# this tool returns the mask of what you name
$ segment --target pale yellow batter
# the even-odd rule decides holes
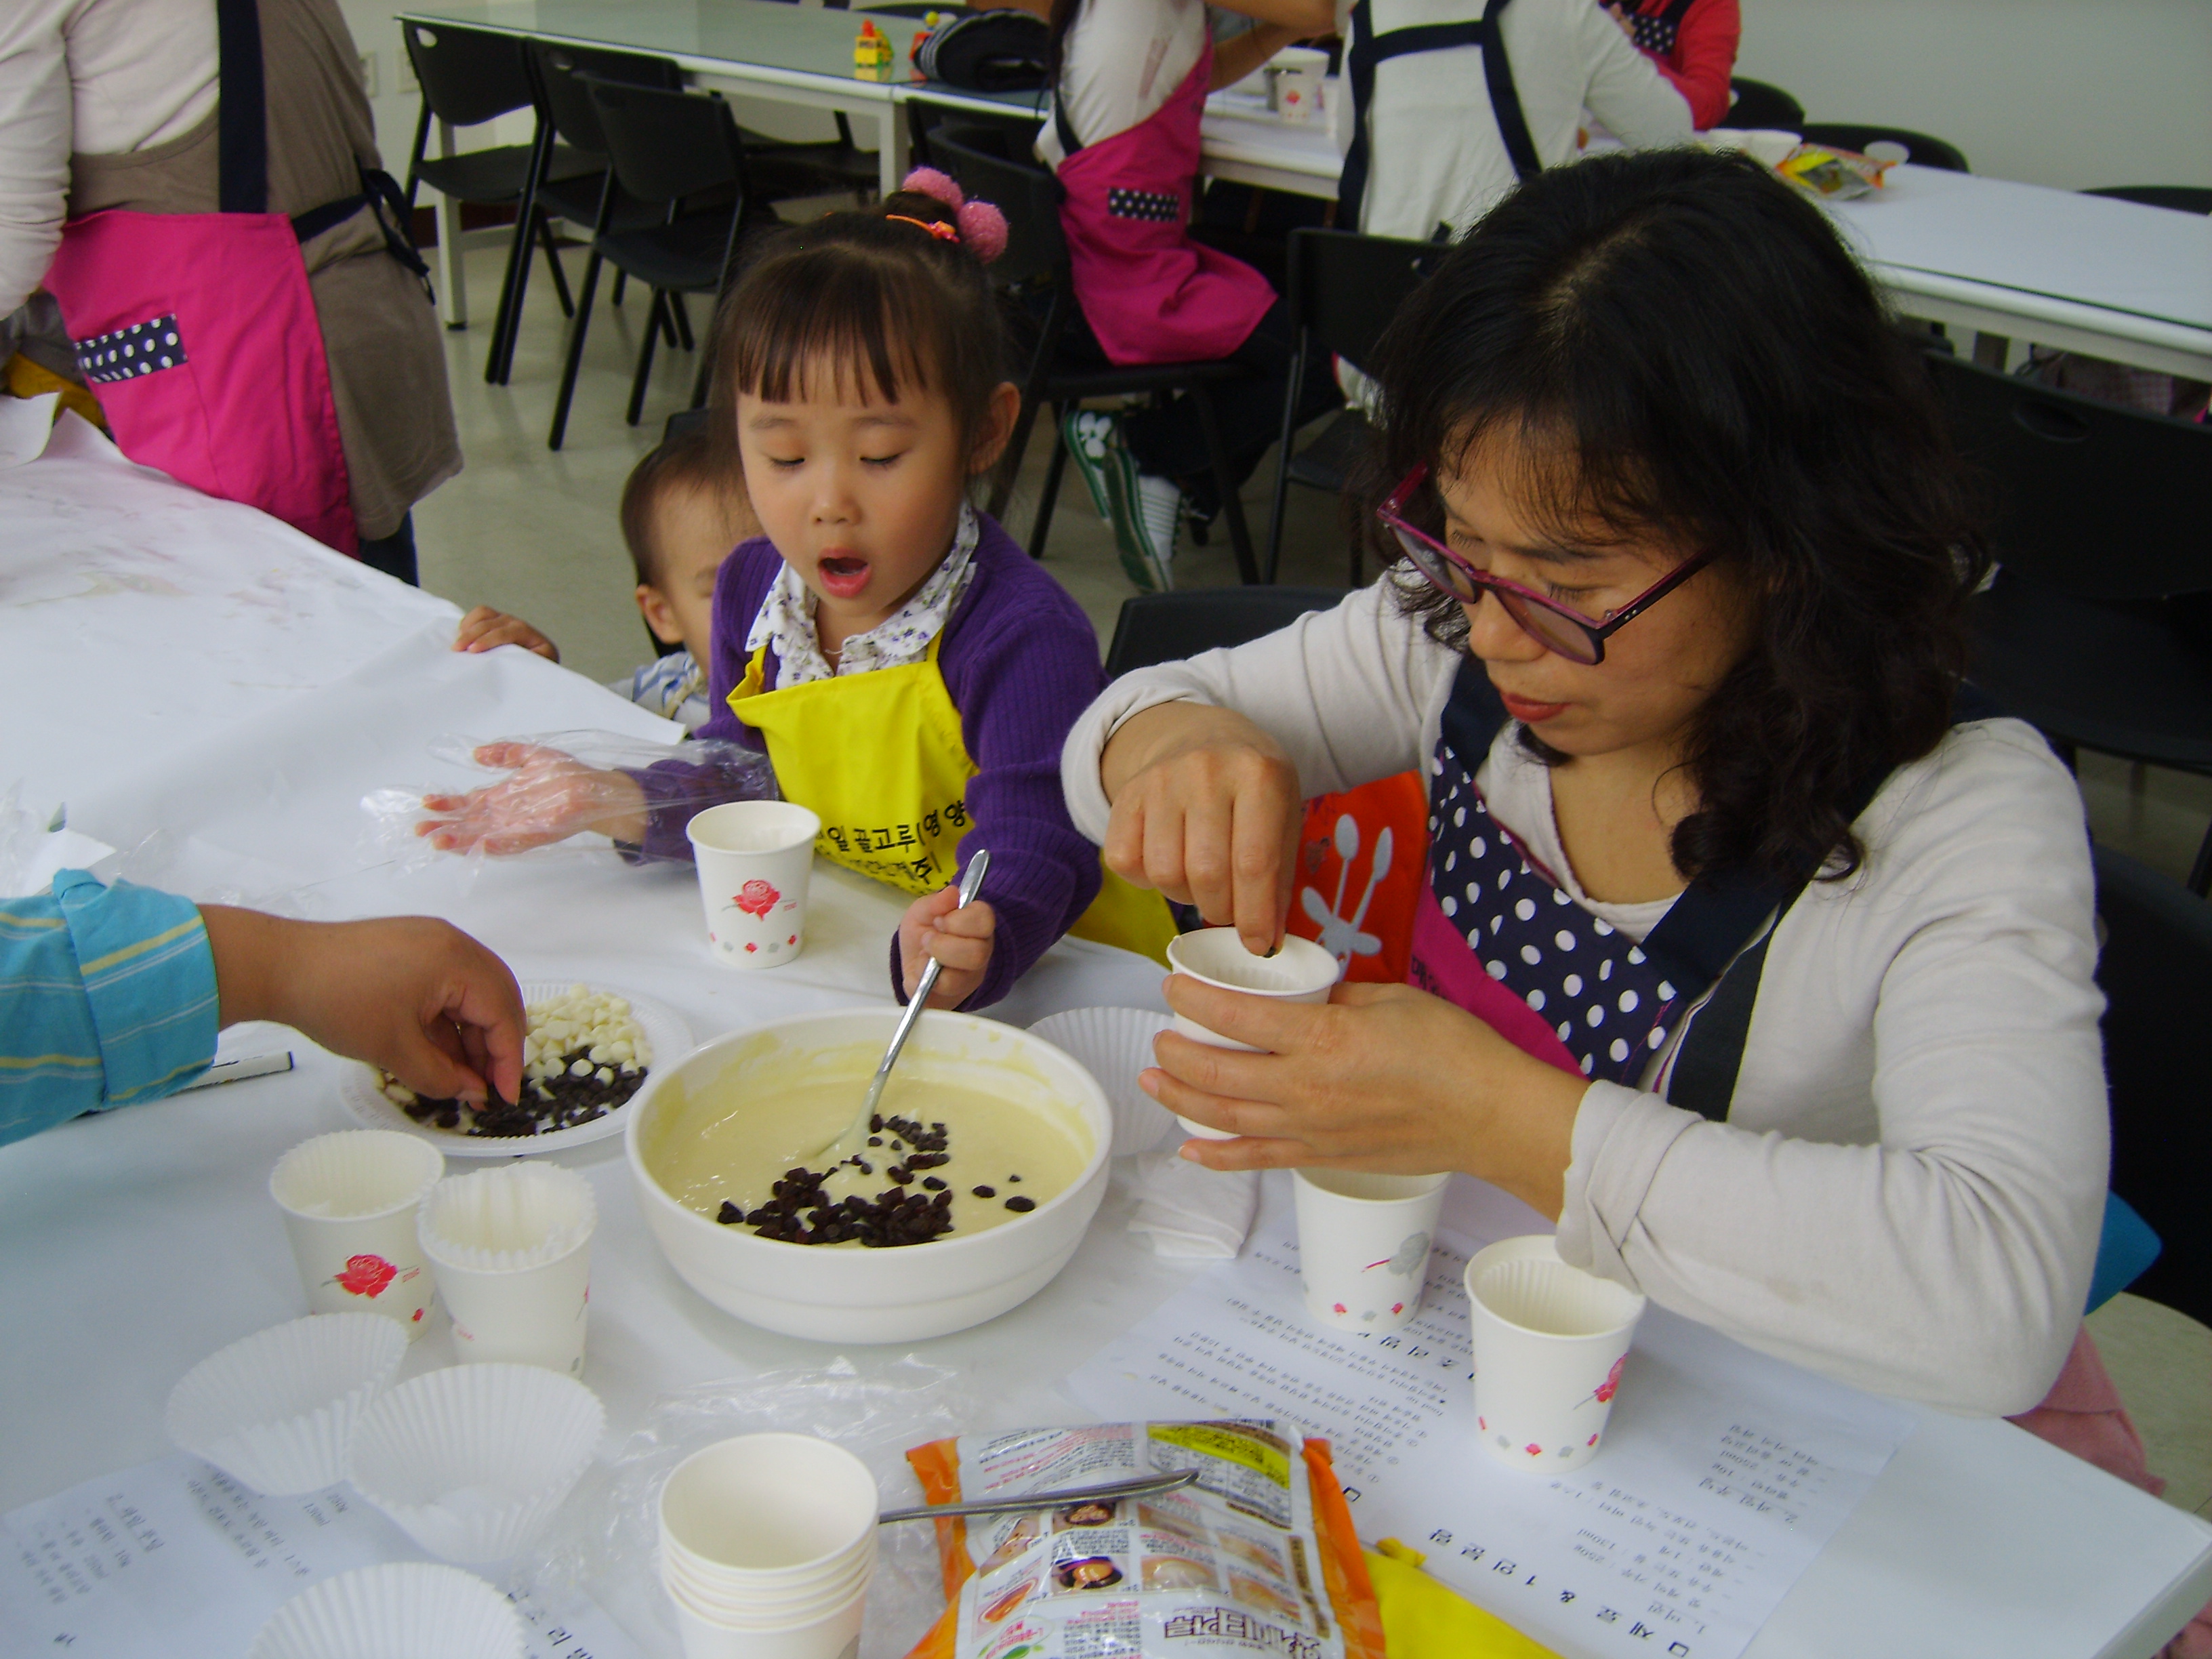
[[[726,1200],[749,1213],[769,1200],[772,1184],[796,1165],[822,1170],[828,1158],[807,1156],[843,1129],[865,1092],[879,1053],[847,1049],[811,1056],[793,1069],[738,1064],[664,1116],[645,1154],[659,1183],[686,1206],[712,1218]],[[1025,1197],[1039,1207],[1073,1183],[1091,1158],[1091,1135],[1076,1112],[1017,1073],[998,1066],[963,1069],[953,1062],[902,1060],[883,1096],[882,1115],[946,1126],[948,1163],[914,1173],[904,1191],[934,1196],[925,1178],[940,1179],[952,1194],[951,1239],[1017,1219],[1006,1201]],[[873,1172],[840,1167],[825,1184],[830,1197],[875,1199],[893,1187],[889,1170],[905,1158],[887,1124],[879,1146],[860,1149]],[[856,1242],[814,1248],[865,1249]]]

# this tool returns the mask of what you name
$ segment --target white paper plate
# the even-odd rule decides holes
[[[378,1071],[364,1063],[345,1066],[339,1085],[340,1101],[356,1121],[368,1127],[408,1132],[434,1145],[450,1158],[507,1158],[574,1147],[622,1133],[637,1095],[598,1119],[579,1126],[536,1136],[479,1137],[418,1123],[381,1092]],[[584,981],[593,991],[623,997],[651,1048],[654,1066],[675,1063],[694,1047],[688,1026],[679,1014],[659,1000],[619,987]],[[553,1000],[566,994],[577,981],[544,979],[520,982],[525,1004]]]
[[[1149,1150],[1164,1136],[1176,1120],[1137,1085],[1139,1073],[1156,1064],[1152,1038],[1173,1024],[1169,1014],[1115,1006],[1069,1010],[1044,1018],[1030,1028],[1033,1034],[1065,1051],[1093,1075],[1108,1097],[1114,1121],[1113,1154],[1121,1156]]]

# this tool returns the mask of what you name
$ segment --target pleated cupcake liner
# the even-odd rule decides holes
[[[164,1420],[172,1442],[266,1496],[290,1496],[319,1491],[344,1479],[347,1448],[358,1419],[398,1370],[407,1350],[406,1333],[396,1322],[373,1312],[316,1315],[264,1330],[218,1351],[189,1371],[172,1389]]]
[[[456,1568],[419,1562],[369,1566],[326,1578],[287,1602],[262,1626],[246,1659],[521,1659],[525,1650],[523,1625],[505,1596],[479,1577]]]
[[[532,1544],[584,1473],[605,1427],[605,1409],[593,1392],[571,1379],[533,1365],[497,1363],[458,1366],[427,1373],[390,1391],[363,1415],[354,1435],[346,1473],[366,1498],[426,1551],[444,1559],[466,1563],[507,1561]]]
[[[292,1148],[275,1165],[270,1181],[270,1195],[282,1206],[301,1215],[319,1219],[358,1219],[385,1214],[420,1201],[443,1174],[443,1156],[419,1139],[393,1131],[365,1129],[337,1132],[315,1137]]]
[[[1170,1016],[1145,1010],[1103,1006],[1072,1010],[1048,1017],[1030,1028],[1032,1034],[1061,1049],[1093,1075],[1108,1097],[1113,1124],[1113,1152],[1118,1156],[1148,1151],[1163,1139],[1175,1119],[1142,1090],[1137,1080],[1140,1073],[1156,1063],[1152,1039],[1173,1025]]]
[[[596,1224],[596,1200],[589,1181],[577,1172],[551,1164],[517,1164],[444,1178],[433,1188],[419,1212],[418,1236],[425,1253],[441,1265],[480,1273],[522,1272],[558,1261],[591,1237]]]

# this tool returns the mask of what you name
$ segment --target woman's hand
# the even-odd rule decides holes
[[[494,784],[461,794],[426,794],[424,811],[435,815],[416,826],[440,850],[469,851],[478,848],[493,856],[515,854],[559,841],[581,831],[597,831],[624,842],[640,842],[646,834],[647,805],[641,787],[624,772],[596,770],[556,750],[513,742],[483,745],[473,753],[477,764],[510,770],[511,775]]]
[[[465,616],[459,628],[453,648],[456,652],[481,653],[505,645],[516,645],[558,664],[561,658],[556,646],[530,623],[488,606],[477,605]]]
[[[526,1017],[520,994],[510,969],[479,942],[441,920],[409,916],[333,924],[289,921],[252,911],[210,905],[201,908],[217,975],[220,1024],[264,1018],[292,1026],[331,1052],[380,1066],[421,1096],[482,1103],[492,1093],[510,1103],[519,1097]]]
[[[1113,809],[1103,854],[1107,866],[1138,885],[1155,888],[1174,901],[1194,904],[1209,924],[1235,926],[1246,946],[1256,954],[1270,954],[1281,941],[1296,876],[1296,852],[1304,812],[1297,769],[1279,744],[1256,724],[1233,711],[1181,701],[1145,710],[1127,720],[1109,740],[1101,758],[1101,780]]]
[[[1170,1006],[1210,1030],[1267,1051],[1249,1054],[1205,1045],[1170,1031],[1155,1040],[1159,1066],[1141,1073],[1142,1086],[1170,1111],[1241,1138],[1186,1142],[1182,1155],[1210,1168],[1336,1167],[1396,1173],[1468,1172],[1513,1193],[1549,1217],[1559,1214],[1576,1113],[1589,1084],[1516,1048],[1480,1020],[1437,997],[1404,986],[1339,985],[1327,1006],[1289,1003],[1223,990],[1178,975],[1166,981]]]
[[[899,935],[904,994],[911,1000],[928,959],[934,958],[944,965],[927,1006],[940,1008],[957,1008],[981,984],[994,947],[995,915],[988,904],[979,900],[960,907],[957,887],[949,886],[915,901],[902,917]]]

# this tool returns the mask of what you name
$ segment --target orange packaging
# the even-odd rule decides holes
[[[932,1442],[908,1452],[929,1503],[1064,1490],[1197,1468],[1195,1482],[1156,1497],[936,1522],[948,1607],[907,1659],[1385,1659],[1382,1630],[1373,1588],[1325,1442],[1271,1419],[1095,1425]]]

